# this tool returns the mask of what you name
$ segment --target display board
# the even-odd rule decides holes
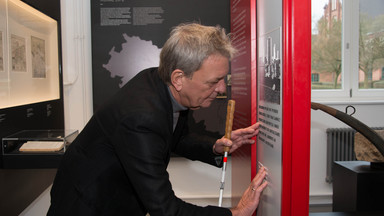
[[[118,1],[97,0],[91,1],[92,39],[93,102],[95,111],[104,102],[114,94],[135,75],[142,70],[151,67],[158,66],[159,62],[159,55],[162,47],[168,37],[172,27],[184,22],[197,22],[202,24],[215,26],[220,25],[229,32],[229,0],[196,0],[192,1],[188,0],[166,0],[162,1],[154,0],[134,0]]]
[[[282,66],[284,62],[282,62],[282,0],[259,0],[256,5],[257,11],[257,72],[257,121],[261,123],[260,130],[257,140],[257,167],[265,166],[268,171],[268,175],[267,179],[270,185],[264,192],[257,215],[270,216],[281,215],[282,167],[282,135],[283,122],[282,115],[283,112],[282,107],[284,102],[282,98],[282,74],[284,73]]]
[[[239,154],[233,154],[232,174],[233,197],[236,203],[241,190],[238,185],[243,185],[254,177],[257,169],[262,166],[266,167],[268,174],[266,178],[270,185],[263,192],[256,215],[270,216],[283,215],[308,215],[309,197],[309,159],[310,137],[310,69],[310,2],[303,0],[232,0],[231,5],[231,28],[234,35],[234,43],[240,51],[240,56],[233,61],[232,70],[232,97],[241,105],[237,119],[235,114],[234,125],[242,125],[245,119],[253,123],[257,121],[261,124],[256,144],[251,147],[243,147]]]
[[[96,0],[91,2],[92,44],[92,59],[93,105],[94,111],[140,71],[146,68],[159,66],[159,55],[164,43],[168,39],[171,29],[181,23],[197,22],[206,25],[214,26],[218,25],[230,32],[229,4],[230,0],[166,0],[162,1],[154,0],[134,0],[116,1]],[[189,112],[190,116],[189,120],[190,128],[198,133],[207,133],[219,137],[224,135],[227,96],[221,97],[213,101],[210,107]],[[226,90],[230,93],[230,85]]]

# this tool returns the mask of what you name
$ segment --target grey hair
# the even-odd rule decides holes
[[[214,27],[201,25],[202,24],[192,23],[187,24],[183,23],[173,28],[169,38],[164,45],[160,54],[159,74],[162,80],[166,83],[170,84],[170,77],[172,72],[177,69],[181,70],[185,73],[187,77],[192,77],[194,71],[199,70],[204,60],[206,60],[210,55],[217,54],[224,56],[231,60],[237,51],[232,45],[230,41],[229,35],[226,34],[224,29],[219,26]]]

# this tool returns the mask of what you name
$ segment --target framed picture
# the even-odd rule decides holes
[[[35,78],[46,78],[46,69],[45,50],[45,40],[41,39],[37,37],[31,36],[31,45],[32,65],[32,77]]]
[[[0,72],[4,72],[4,55],[3,40],[3,31],[0,31]]]
[[[26,72],[27,68],[26,57],[26,42],[25,38],[22,37],[17,35],[12,34],[11,37],[11,63],[12,71],[17,72]]]

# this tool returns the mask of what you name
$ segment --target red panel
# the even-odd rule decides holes
[[[282,202],[281,206],[282,210],[282,216],[287,216],[291,215],[292,173],[292,132],[292,89],[291,83],[292,81],[292,73],[291,62],[292,58],[291,54],[292,50],[291,35],[292,37],[291,26],[292,22],[291,20],[292,16],[291,12],[292,2],[288,0],[284,0],[283,3],[283,63],[284,61],[283,70],[283,96],[284,100],[283,105],[283,143],[284,143],[282,155],[283,160],[282,187]]]
[[[251,0],[250,3],[250,7],[251,33],[252,31],[251,38],[251,57],[252,55],[251,64],[251,73],[252,85],[251,92],[252,90],[251,99],[251,118],[252,124],[256,123],[257,119],[256,115],[257,113],[257,78],[257,28],[256,23],[257,25],[256,18],[256,0]],[[252,180],[253,178],[256,174],[257,168],[257,160],[256,156],[257,154],[256,150],[257,144],[253,144],[252,147],[251,155],[252,160],[251,167],[251,176]]]
[[[310,96],[311,88],[310,84],[311,46],[311,8],[310,1],[304,0],[283,0],[283,42],[284,46],[283,101],[283,112],[283,144],[283,177],[282,200],[282,216],[288,216],[290,215],[295,216],[308,215],[309,209],[309,191],[310,137]]]
[[[255,0],[231,0],[231,32],[233,45],[237,48],[239,52],[238,56],[233,59],[231,63],[231,71],[232,97],[236,102],[236,107],[234,117],[233,129],[247,127],[256,121],[256,35]],[[255,175],[256,145],[251,146],[247,145],[236,151],[232,156],[232,205],[237,205],[239,199],[251,180],[251,176]]]

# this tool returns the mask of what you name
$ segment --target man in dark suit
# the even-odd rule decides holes
[[[231,146],[230,153],[242,145],[254,143],[252,139],[258,132],[258,123],[247,128],[233,131],[231,140],[224,138],[216,139],[195,134],[188,130],[187,121],[188,110],[209,106],[219,93],[224,93],[226,88],[224,79],[229,71],[229,62],[235,51],[223,29],[195,24],[183,24],[174,28],[160,55],[160,68],[150,68],[141,72],[129,81],[119,92],[97,111],[64,155],[51,191],[51,205],[47,215],[144,215],[148,213],[152,216],[163,215],[251,215],[257,207],[260,195],[267,183],[263,181],[266,172],[262,169],[251,183],[237,206],[231,209],[212,206],[200,207],[185,202],[175,196],[166,170],[172,152],[184,157],[218,166],[216,158],[222,154],[225,146]]]

